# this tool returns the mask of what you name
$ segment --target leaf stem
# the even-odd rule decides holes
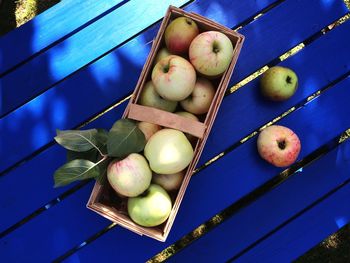
[[[105,155],[104,155],[100,149],[90,140],[86,137],[81,135],[82,134],[77,134],[77,135],[82,137],[86,140],[98,151],[101,156],[105,158],[107,156]]]

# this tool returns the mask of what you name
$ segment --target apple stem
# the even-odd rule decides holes
[[[278,141],[278,147],[282,150],[286,148],[286,141],[284,140],[280,141]]]
[[[293,82],[291,80],[293,79],[289,76],[287,76],[286,81],[286,82],[290,84]]]
[[[146,197],[149,193],[149,189],[146,189],[143,193],[138,196],[142,197]]]
[[[165,65],[163,69],[163,72],[166,73],[169,71],[169,65]]]

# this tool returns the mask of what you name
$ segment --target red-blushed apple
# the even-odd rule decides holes
[[[179,111],[181,112],[176,112],[174,113],[180,116],[184,117],[197,121],[199,121],[198,117],[195,115],[191,113],[184,111]],[[192,145],[196,142],[197,138],[194,136],[190,134],[186,133],[185,134],[185,135],[189,141],[190,141]]]
[[[171,199],[167,192],[160,186],[155,184],[151,184],[149,188],[145,192],[140,195],[136,197],[129,198],[127,203],[128,213],[132,220],[136,223],[142,226],[149,227],[153,227],[161,224],[166,221],[170,214],[172,208],[172,204]]]
[[[202,74],[206,76],[215,77],[219,76],[224,73],[229,66],[233,56],[233,46],[231,40],[224,34],[220,32],[216,31],[207,31],[198,35],[191,43],[189,50],[189,55],[190,61],[197,71]]]
[[[168,49],[164,47],[165,48],[161,48],[158,52],[155,58],[155,64],[161,60],[162,59],[168,56],[172,55],[172,53],[170,53]]]
[[[148,141],[144,149],[144,154],[148,161],[150,166],[151,170],[159,174],[172,174],[177,173],[185,169],[189,165],[192,160],[194,156],[194,152],[191,144],[186,137],[183,132],[173,129],[164,128],[153,135]]]
[[[184,100],[179,103],[182,107],[182,108],[191,113],[196,114],[202,114],[207,113],[210,107],[210,106],[215,94],[215,89],[211,82],[209,80],[202,78],[198,78],[195,85],[194,89],[190,96],[188,97]]]
[[[164,99],[157,93],[153,84],[151,80],[145,84],[145,85],[140,95],[139,102],[142,105],[157,108],[165,111],[172,112],[176,109],[178,103],[175,101],[171,101]]]
[[[271,125],[263,130],[259,135],[257,141],[257,145],[258,151],[260,155],[263,159],[277,167],[287,167],[295,162],[300,152],[301,146],[300,140],[296,134],[290,129],[286,127],[278,125]]]
[[[158,174],[154,173],[152,178],[152,182],[161,186],[165,189],[165,190],[170,191],[176,190],[180,188],[184,175],[184,171],[181,171],[181,172],[173,174]]]
[[[129,155],[124,159],[112,161],[109,165],[107,169],[107,177],[110,184],[113,189],[119,194],[123,196],[130,197],[138,196],[146,190],[149,186],[151,182],[152,176],[152,172],[145,158],[141,154],[133,153]]]
[[[152,81],[154,85],[156,92],[162,97],[167,100],[174,101],[180,101],[184,99],[190,95],[193,91],[196,80],[196,74],[195,70],[191,64],[185,59],[179,56],[175,55],[171,55],[162,59],[157,63],[153,69],[152,74]]]
[[[199,30],[197,25],[192,19],[185,17],[180,17],[173,20],[166,28],[164,36],[166,45],[169,51],[174,54],[183,54],[187,53],[190,45],[193,39],[199,34]]]
[[[161,127],[159,125],[147,122],[139,122],[137,125],[140,130],[144,133],[146,141],[147,142],[152,135],[161,129]]]
[[[288,68],[279,66],[275,66],[270,68],[265,72],[263,74],[260,80],[260,85],[261,91],[263,95],[271,100],[276,101],[281,101],[289,99],[296,91],[298,86],[298,78],[295,72]]]

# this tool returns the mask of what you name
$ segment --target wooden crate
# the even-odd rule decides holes
[[[244,40],[243,36],[217,23],[195,13],[189,13],[175,7],[170,6],[167,11],[153,44],[147,60],[144,66],[131,99],[123,115],[124,118],[154,123],[164,127],[176,129],[193,135],[198,138],[195,143],[194,154],[194,158],[186,169],[185,175],[180,188],[175,194],[171,194],[173,205],[170,215],[166,222],[157,227],[143,227],[133,222],[128,215],[126,209],[126,198],[119,197],[108,184],[102,186],[97,181],[94,187],[87,205],[88,208],[118,224],[128,229],[141,235],[146,235],[160,241],[165,241],[169,233],[191,177],[202,152],[226,90],[242,46]],[[209,111],[198,122],[172,113],[149,107],[137,104],[139,96],[146,82],[150,80],[155,57],[159,49],[164,46],[164,32],[168,24],[174,19],[181,16],[189,17],[196,22],[201,32],[212,30],[218,31],[224,33],[232,42],[234,49],[234,54],[231,62],[228,68],[222,76],[212,81],[216,87],[216,93],[211,104]]]

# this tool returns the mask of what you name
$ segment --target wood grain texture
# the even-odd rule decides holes
[[[225,98],[220,108],[219,113],[207,142],[206,147],[199,162],[199,166],[208,160],[243,138],[266,123],[273,120],[276,116],[280,115],[298,103],[304,98],[321,88],[327,86],[331,81],[335,79],[333,74],[340,76],[347,73],[350,69],[349,59],[346,45],[343,44],[350,40],[350,35],[344,33],[350,30],[350,23],[347,22],[325,35],[305,48],[297,55],[279,64],[296,70],[299,80],[299,87],[295,95],[288,100],[280,103],[273,103],[263,98],[260,94],[259,78],[252,81],[234,93]],[[343,54],[341,59],[337,54]],[[206,149],[215,149],[214,153],[210,150]],[[241,67],[238,62],[237,67]],[[238,76],[235,71],[234,76]]]
[[[66,122],[66,117],[69,113],[71,118],[75,117],[81,121],[87,118],[83,112],[89,109],[93,109],[97,105],[103,105],[110,97],[117,96],[125,96],[120,89],[124,88],[125,83],[130,82],[128,89],[134,88],[132,82],[136,83],[138,75],[136,70],[132,69],[121,73],[122,77],[118,80],[109,79],[107,68],[113,66],[113,60],[105,59],[101,59],[94,68],[98,72],[104,72],[105,76],[100,78],[102,92],[107,88],[111,90],[102,96],[94,96],[95,92],[102,93],[98,88],[91,96],[95,100],[87,107],[80,106],[73,110],[69,107],[67,110],[64,101],[68,101],[68,105],[73,105],[79,98],[79,94],[74,92],[75,85],[79,80],[72,77],[64,82],[66,88],[59,88],[63,92],[58,94],[51,91],[46,93],[43,99],[39,98],[31,103],[22,113],[18,112],[12,117],[13,122],[8,119],[5,123],[0,121],[4,125],[1,130],[19,134],[20,133],[24,135],[28,132],[21,132],[20,129],[31,129],[31,125],[37,125],[40,127],[33,130],[32,138],[29,136],[20,141],[7,142],[3,140],[7,147],[11,148],[11,156],[24,153],[31,147],[35,134],[34,130],[42,137],[37,139],[43,139],[50,140],[49,136],[42,136],[48,132],[44,127],[52,127],[47,129],[53,131],[57,128],[62,128],[67,127]],[[3,177],[0,182],[0,189],[4,190],[17,184],[17,182],[21,182],[20,189],[17,193],[9,193],[9,195],[0,197],[1,208],[5,209],[0,231],[3,231],[26,216],[31,212],[50,201],[69,188],[52,189],[52,175],[55,169],[61,165],[65,159],[64,152],[58,146],[54,146],[43,152],[33,159]],[[121,58],[121,63],[126,64],[128,60],[122,58],[124,53],[125,55],[128,49],[137,50],[135,56],[139,56],[140,62],[137,68],[141,70],[140,66],[146,58],[149,48],[149,44],[145,49],[141,36],[117,50],[119,51],[114,54]],[[125,104],[119,106],[114,110],[95,121],[85,128],[98,127],[109,128],[121,115],[124,109]],[[79,79],[82,87],[89,87],[94,83],[86,71]],[[201,1],[200,4],[204,11],[208,9],[208,1]],[[32,185],[40,189],[34,195],[30,194],[33,190],[27,185]],[[153,37],[156,27],[150,31],[144,32]],[[261,6],[257,5],[252,11],[257,12]],[[41,119],[44,123],[41,127],[37,123]],[[50,166],[43,166],[39,164],[50,163]],[[112,69],[111,74],[115,75],[115,71]],[[72,96],[72,100],[64,98]],[[89,96],[87,90],[84,96]],[[53,103],[52,107],[48,103]],[[33,176],[26,176],[29,174]]]
[[[0,75],[49,46],[58,41],[108,10],[121,3],[123,0],[108,0],[104,1],[82,0],[63,0],[35,18],[19,28],[10,32],[6,35],[0,38]]]
[[[334,232],[338,231],[341,227],[350,222],[350,205],[344,200],[349,200],[350,196],[350,185],[348,181],[345,185],[340,186],[341,188],[311,209],[304,213],[249,251],[235,262],[252,262],[257,258],[264,259],[265,262],[271,262],[292,261],[304,253]],[[347,142],[328,155],[317,163],[303,172],[302,177],[307,176],[318,176],[322,180],[324,176],[320,176],[320,174],[330,177],[337,181],[340,177],[349,178],[349,142]],[[308,187],[312,193],[315,187],[312,183],[303,186]]]
[[[16,143],[9,145],[11,141],[8,137],[15,136],[13,137],[24,136],[24,142],[31,142],[31,132],[22,134],[21,130],[28,130],[32,131],[38,122],[37,117],[34,121],[31,117],[24,119],[24,115],[29,113],[31,115],[32,108],[37,108],[39,104],[44,112],[51,111],[53,116],[61,115],[61,123],[57,123],[57,121],[49,116],[39,117],[47,129],[41,139],[32,144],[26,144],[25,150],[10,156],[6,156],[5,162],[0,164],[0,172],[34,151],[46,144],[53,135],[55,128],[67,129],[76,126],[83,120],[96,113],[97,107],[101,110],[107,105],[133,90],[138,75],[149,49],[143,45],[152,39],[145,40],[140,37],[131,42],[131,46],[126,47],[123,51],[116,50],[120,55],[115,58],[116,54],[112,53],[96,63],[60,84],[52,91],[46,92],[0,121],[0,128],[2,124],[4,127],[11,126],[12,119],[17,120],[18,126],[16,129],[11,129],[11,133],[7,134],[5,128],[4,132],[3,143],[5,152],[8,147],[16,149],[18,147]],[[61,98],[60,104],[65,104],[63,109],[68,108],[71,113],[69,120],[63,112],[62,108],[50,107],[56,97]],[[86,95],[85,103],[94,107],[82,108],[76,101],[80,87]],[[234,7],[236,2],[222,2],[222,9],[227,5],[227,10],[231,10],[232,16],[236,17],[240,14]],[[316,19],[323,19],[324,27],[333,20],[333,15],[327,13],[317,12],[321,16]],[[302,21],[308,25],[311,32],[314,29],[308,17],[299,17],[298,21]],[[251,36],[254,36],[256,30],[251,27]],[[312,1],[312,8],[317,8],[318,4]],[[113,72],[119,72],[122,68],[126,70],[117,75]],[[279,21],[272,19],[275,17],[281,19],[276,14],[270,20]],[[103,102],[98,101],[104,95]],[[338,9],[343,5],[338,1],[339,6]],[[100,71],[105,73],[100,76]],[[342,11],[337,14],[342,15]],[[253,24],[258,24],[256,20]],[[290,37],[295,37],[292,33]],[[235,77],[238,72],[234,72]],[[90,75],[95,72],[98,74]],[[241,21],[245,19],[242,16]],[[275,42],[276,45],[281,42]],[[254,46],[251,51],[254,52]]]
[[[241,146],[233,152],[202,171],[199,175],[192,179],[174,226],[167,243],[155,245],[147,238],[140,238],[129,232],[130,237],[135,236],[134,245],[148,248],[148,256],[152,256],[155,252],[170,244],[201,223],[227,206],[274,176],[280,170],[271,167],[256,156],[255,140],[251,140]],[[340,132],[350,125],[349,123],[336,121],[335,116],[343,121],[349,113],[343,110],[348,92],[347,88],[349,80],[342,84],[342,88],[334,87],[306,106],[289,116],[279,123],[293,128],[300,137],[303,144],[303,150],[300,157],[305,156],[324,142]],[[112,247],[108,248],[108,244],[114,247],[117,241],[127,234],[122,228],[112,230],[74,255],[86,260],[94,255],[109,258],[117,255],[123,258],[131,255],[123,254],[121,250],[113,250]],[[332,120],[338,125],[323,127],[323,119]],[[146,254],[137,254],[135,260],[141,260],[145,259]],[[296,58],[308,50],[306,48],[294,57]],[[31,221],[23,227],[32,228]],[[326,36],[320,40],[325,40],[324,45],[328,45]],[[319,74],[324,74],[324,70],[320,68]],[[187,220],[190,213],[191,221]],[[321,107],[325,111],[318,111]],[[311,129],[314,133],[307,133]],[[211,198],[215,195],[215,201]]]
[[[169,5],[181,6],[190,0],[168,0],[159,2],[157,5],[152,5],[153,0],[134,0],[127,3],[71,36],[47,51],[39,55],[27,63],[1,78],[0,93],[2,93],[2,105],[0,116],[8,113],[52,86],[54,84],[78,70],[107,52],[111,50],[157,21],[161,19]]]
[[[171,232],[166,243],[155,246],[149,251],[149,255],[156,249],[161,250],[175,241],[196,227],[260,185],[275,176],[281,169],[274,168],[259,158],[256,152],[256,140],[251,140],[202,171],[192,179],[190,183]],[[186,248],[179,254],[179,258],[174,257],[174,262],[181,262],[187,258],[195,258],[200,262],[221,262],[217,256],[222,253],[222,259],[229,258],[236,250],[240,251],[250,244],[256,238],[260,238],[265,229],[254,228],[254,221],[257,217],[247,216],[237,222],[234,218],[229,228],[224,224],[215,239],[210,239],[210,234],[215,234],[216,229]],[[327,115],[317,115],[317,106],[327,107],[337,101],[339,97],[330,98],[335,93],[322,96],[302,109],[288,117],[280,124],[288,126],[297,132],[303,144],[303,149],[300,158],[315,150],[314,146],[317,136],[320,143],[327,139],[332,138],[334,134],[338,135],[339,131],[350,125],[349,121],[337,130],[329,127],[325,132],[329,137],[325,138],[316,134],[312,135],[314,140],[308,140],[309,135],[306,131],[318,125],[323,126],[323,118],[331,119],[334,109],[330,109]],[[111,257],[124,256],[120,250],[113,250],[111,246],[116,244],[110,240],[118,240],[121,230],[117,227],[99,238],[83,249],[77,252],[75,256],[83,260],[96,256],[106,260]],[[273,227],[272,220],[276,217],[276,222],[280,223],[279,219],[292,215],[296,208],[290,204],[290,209],[284,205],[285,213],[278,217],[274,214],[266,215],[265,225],[267,229]],[[310,189],[303,189],[302,184],[298,186],[300,205],[316,196],[304,194]],[[347,89],[350,79],[343,83],[340,91],[340,86],[328,91],[341,92],[337,95],[346,96],[350,93]],[[327,176],[321,186],[320,191],[334,187],[333,178]],[[232,236],[232,229],[236,224],[238,230],[244,228],[247,232],[239,232],[242,238],[238,240]],[[149,240],[144,238],[143,242],[138,241],[137,246],[149,246]],[[144,261],[146,255],[136,255],[135,260]],[[308,126],[300,127],[300,122],[304,122],[304,117]],[[347,103],[345,97],[339,107],[340,108]],[[223,239],[228,245],[221,244]],[[318,133],[323,135],[323,130]],[[350,112],[344,112],[345,116]],[[288,121],[289,117],[294,118]]]

